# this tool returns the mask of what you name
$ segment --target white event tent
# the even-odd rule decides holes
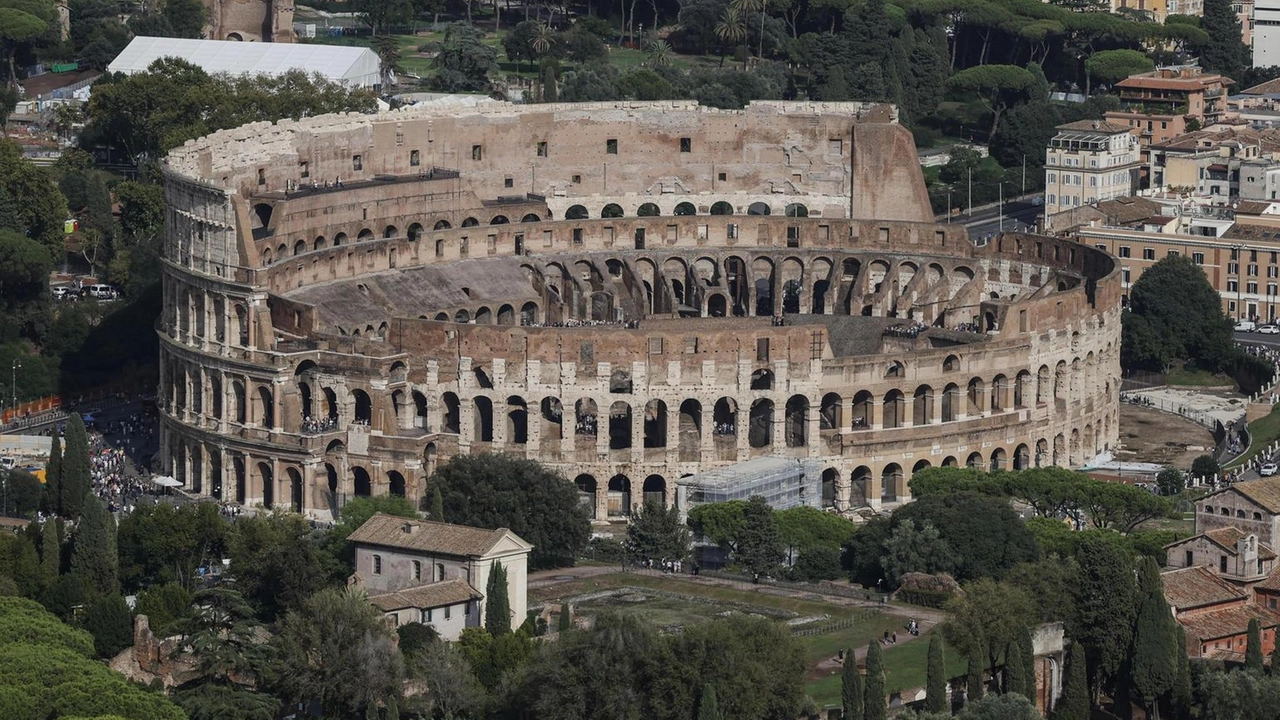
[[[352,87],[371,87],[381,84],[379,57],[370,48],[313,44],[263,43],[137,36],[108,67],[109,71],[130,74],[144,72],[155,60],[165,57],[177,57],[193,64],[212,74],[217,73],[277,76],[296,69],[309,73],[317,72],[328,79]]]

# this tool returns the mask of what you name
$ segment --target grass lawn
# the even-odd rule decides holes
[[[1226,466],[1227,469],[1236,467],[1251,459],[1271,443],[1280,438],[1280,405],[1276,405],[1269,414],[1254,421],[1249,424],[1249,430],[1252,442],[1248,450],[1238,458]]]
[[[909,688],[922,687],[926,681],[929,634],[924,634],[920,638],[885,649],[883,654],[885,664],[886,688],[889,693],[898,692]],[[833,674],[809,682],[805,690],[820,708],[841,703],[840,697],[841,683],[839,671],[834,669]],[[956,677],[965,673],[967,669],[967,661],[961,654],[943,643],[948,677]]]
[[[1167,375],[1167,385],[1202,387],[1236,386],[1234,381],[1226,375],[1221,375],[1202,370],[1188,370],[1184,368],[1180,368]]]

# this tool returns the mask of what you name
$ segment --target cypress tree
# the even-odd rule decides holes
[[[983,653],[980,648],[975,648],[968,659],[966,703],[971,703],[982,699],[984,694],[983,673]]]
[[[59,577],[61,569],[61,540],[59,536],[56,519],[50,518],[45,521],[41,541],[41,559],[46,581],[51,584]]]
[[[1269,661],[1270,665],[1268,669],[1269,674],[1274,675],[1280,675],[1280,642],[1277,642],[1269,656]]]
[[[1183,720],[1190,717],[1193,698],[1189,659],[1186,649],[1186,639],[1184,630],[1179,624],[1176,629],[1176,635],[1180,651],[1178,655],[1178,674],[1170,696],[1170,701],[1176,718]],[[1276,655],[1273,650],[1273,661]]]
[[[400,715],[397,696],[393,695],[388,698],[385,716],[385,720],[400,720]]]
[[[61,468],[62,472],[60,488],[61,508],[63,515],[70,518],[78,518],[81,512],[86,494],[91,490],[91,467],[90,463],[87,432],[79,414],[71,414],[66,424],[66,441]]]
[[[365,716],[365,720],[380,720],[379,710],[376,701],[371,701],[366,704]]]
[[[500,562],[495,561],[491,569],[485,593],[485,627],[491,635],[495,637],[509,633],[511,629],[511,611],[508,594],[507,579],[506,573]]]
[[[431,520],[438,522],[445,522],[443,508],[443,501],[441,491],[439,487],[435,487],[432,493],[429,511]]]
[[[864,720],[886,720],[887,712],[885,681],[881,651],[877,641],[873,640],[869,645],[866,660],[866,673],[864,701]]]
[[[1149,710],[1149,716],[1158,720],[1158,700],[1173,687],[1178,673],[1178,652],[1185,652],[1185,647],[1178,647],[1175,623],[1164,595],[1158,567],[1153,559],[1148,557],[1140,561],[1138,576],[1138,603],[1130,659],[1130,682],[1128,686],[1136,697],[1142,701]]]
[[[559,632],[563,633],[572,629],[572,607],[567,603],[562,603],[559,617],[558,626]]]
[[[933,713],[942,713],[948,710],[947,694],[947,682],[943,642],[940,633],[931,634],[928,652],[925,711]]]
[[[843,713],[844,720],[864,720],[864,693],[863,680],[858,668],[853,648],[846,650],[842,673],[841,686]]]
[[[1247,627],[1247,640],[1244,670],[1257,674],[1261,674],[1264,668],[1260,627],[1259,621],[1255,618],[1250,620]]]
[[[1017,642],[1012,642],[1007,645],[1005,655],[1005,667],[1003,693],[1024,693],[1026,685],[1025,679],[1026,671],[1020,647]]]
[[[698,720],[722,720],[722,715],[718,708],[718,703],[714,686],[709,683],[704,685],[699,702],[698,714],[697,716]]]
[[[51,514],[62,515],[61,502],[61,492],[63,469],[61,440],[58,434],[54,432],[51,439],[51,448],[45,471],[45,493],[44,502],[46,511]]]
[[[1077,641],[1072,643],[1067,655],[1065,684],[1062,696],[1055,711],[1055,720],[1088,720],[1090,715],[1090,701],[1085,654],[1082,643]]]
[[[1036,677],[1035,671],[1036,667],[1034,651],[1034,643],[1030,628],[1024,628],[1020,638],[1019,647],[1025,670],[1025,690],[1021,691],[1024,696],[1034,700],[1037,692]]]
[[[79,577],[87,587],[100,594],[111,594],[119,591],[117,542],[115,522],[103,503],[93,493],[88,493],[83,500],[84,511],[76,531],[71,567],[72,573]]]

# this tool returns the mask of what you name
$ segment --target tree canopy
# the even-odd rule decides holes
[[[1130,289],[1130,308],[1122,317],[1123,325],[1121,355],[1122,364],[1128,368],[1164,371],[1176,360],[1190,360],[1203,369],[1214,371],[1222,369],[1238,352],[1233,342],[1231,321],[1222,311],[1221,298],[1201,268],[1185,255],[1171,255],[1160,260],[1146,270]]]

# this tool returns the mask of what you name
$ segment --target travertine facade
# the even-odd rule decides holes
[[[912,141],[890,107],[861,104],[757,103],[742,111],[710,110],[685,102],[407,109],[375,116],[344,115],[248,126],[188,143],[168,157],[165,312],[161,319],[163,450],[168,469],[193,492],[326,514],[348,496],[392,492],[416,496],[436,463],[456,453],[500,451],[542,460],[575,481],[598,518],[625,513],[647,495],[671,501],[680,476],[764,455],[817,459],[823,464],[823,502],[841,507],[904,501],[911,471],[930,465],[967,463],[987,467],[1078,464],[1116,442],[1120,275],[1109,254],[1069,241],[1011,233],[977,248],[961,226],[933,224]]]
[[[203,0],[208,13],[208,23],[205,36],[209,39],[254,42],[294,42],[296,38],[293,28],[294,0]]]

